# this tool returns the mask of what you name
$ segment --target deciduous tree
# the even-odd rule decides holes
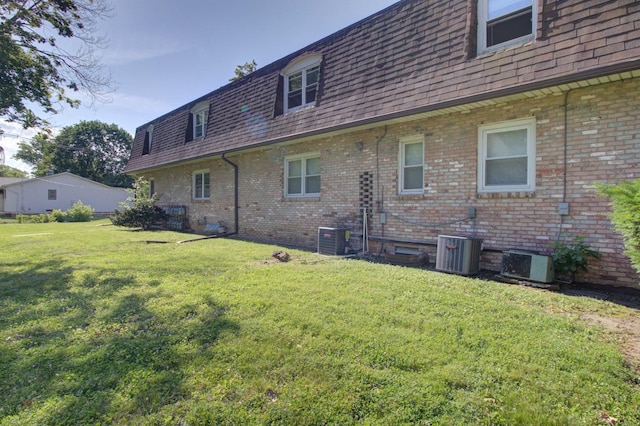
[[[110,89],[111,77],[105,73],[96,56],[96,50],[104,45],[104,40],[95,34],[98,20],[110,15],[110,5],[104,0],[1,0],[0,5],[0,117],[20,123],[26,128],[45,125],[46,121],[33,110],[34,105],[42,109],[43,113],[56,113],[62,105],[78,106],[79,101],[70,96],[69,92],[83,91],[93,99],[101,99]]]
[[[18,169],[5,165],[0,164],[0,177],[6,177],[25,178],[27,177],[27,173]]]
[[[250,61],[252,62],[246,62],[245,64],[237,65],[234,71],[235,74],[234,77],[230,78],[229,81],[234,81],[239,79],[247,75],[248,75],[257,70],[257,64],[255,60]]]
[[[35,176],[45,176],[49,171],[60,172],[68,171],[75,174],[107,185],[126,187],[130,186],[132,180],[122,173],[127,161],[132,142],[132,136],[123,129],[114,124],[108,124],[97,121],[83,121],[78,124],[65,127],[57,136],[53,137],[43,134],[37,136],[29,142],[20,143],[18,152],[13,156],[35,167]]]

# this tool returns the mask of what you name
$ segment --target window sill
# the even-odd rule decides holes
[[[314,102],[312,103],[306,104],[301,106],[290,109],[284,110],[282,115],[286,115],[301,111],[315,107],[316,103]]]
[[[483,50],[479,50],[476,56],[477,59],[481,59],[509,49],[533,44],[534,40],[533,35],[528,35],[528,36],[508,41],[501,44],[489,47]]]
[[[500,199],[523,198],[535,198],[535,191],[514,191],[512,192],[505,191],[501,192],[477,192],[477,199]]]
[[[282,198],[283,203],[284,202],[300,202],[309,201],[316,202],[321,200],[321,196],[286,196]]]
[[[424,193],[398,193],[400,194],[396,194],[396,199],[403,200],[421,200],[426,198],[426,194]]]
[[[192,202],[195,203],[206,203],[210,202],[210,198],[203,198],[201,199],[192,199]]]

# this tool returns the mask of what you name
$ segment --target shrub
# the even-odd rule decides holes
[[[50,220],[53,222],[64,222],[66,219],[66,214],[62,210],[56,209],[50,213]]]
[[[34,214],[30,215],[26,214],[20,214],[16,215],[16,220],[17,218],[18,223],[47,223],[49,222],[49,218],[47,214],[43,213],[41,214]]]
[[[140,228],[143,230],[148,230],[156,223],[164,219],[166,215],[163,209],[155,205],[157,198],[155,194],[150,197],[148,194],[148,183],[141,178],[137,178],[134,183],[133,188],[129,191],[132,195],[128,198],[128,203],[123,203],[121,210],[116,210],[110,218],[113,225],[118,226],[134,228]]]
[[[81,200],[78,200],[71,208],[66,211],[65,216],[66,220],[70,222],[86,222],[90,221],[93,217],[94,210],[91,206],[83,204]]]
[[[585,237],[577,236],[565,235],[572,240],[567,242],[563,241],[557,241],[549,246],[554,249],[553,258],[555,273],[559,276],[569,277],[573,281],[577,272],[580,271],[586,272],[588,269],[588,262],[589,258],[600,258],[601,254],[591,248],[585,241]]]
[[[635,270],[640,274],[640,179],[632,181],[626,181],[613,185],[597,184],[598,193],[608,198],[613,209],[610,218],[615,230],[621,234],[623,238],[625,246],[625,254],[630,260]]]

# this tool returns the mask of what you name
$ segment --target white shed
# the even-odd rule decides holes
[[[93,208],[96,213],[105,213],[112,212],[119,207],[120,203],[126,201],[130,194],[125,189],[112,187],[78,176],[68,172],[41,177],[21,180],[14,182],[0,185],[2,191],[3,203],[0,203],[1,211],[7,213],[42,213],[56,209],[65,211],[78,201]]]

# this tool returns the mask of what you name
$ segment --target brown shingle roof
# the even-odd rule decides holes
[[[489,54],[475,56],[475,11],[471,0],[403,0],[386,9],[271,64],[244,78],[227,85],[138,128],[126,172],[134,172],[191,159],[272,143],[329,130],[378,121],[433,108],[509,91],[525,90],[559,81],[567,82],[606,72],[612,67],[619,71],[637,68],[640,55],[640,4],[633,0],[606,2],[595,0],[553,0],[545,2],[539,11],[536,40]],[[313,107],[282,115],[275,114],[281,70],[293,59],[307,52],[317,52],[323,55],[321,84],[317,104]],[[203,100],[210,101],[208,128],[204,139],[185,143],[185,133],[190,107]],[[152,149],[149,155],[141,155],[145,132],[149,124],[154,124]]]

